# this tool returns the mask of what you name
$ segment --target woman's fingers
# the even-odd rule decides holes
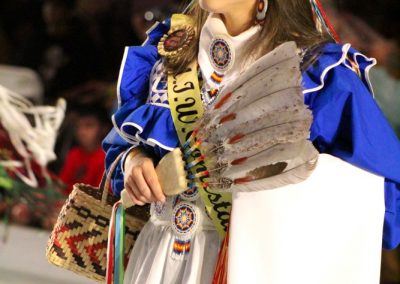
[[[138,194],[142,197],[141,200],[145,202],[151,202],[152,200],[152,192],[145,180],[143,170],[138,167],[132,170],[132,177],[136,186],[136,187],[139,192]]]
[[[125,188],[129,196],[135,205],[143,206],[145,203],[139,200],[138,196],[137,198],[132,188],[130,183],[125,183]]]
[[[159,182],[158,177],[154,168],[154,166],[152,162],[148,163],[143,163],[143,173],[144,179],[146,183],[151,190],[153,196],[153,201],[159,201],[164,203],[166,200],[166,198],[163,192]]]
[[[127,190],[129,195],[136,204],[141,205],[155,201],[165,202],[166,198],[161,188],[154,166],[153,162],[150,158],[144,157],[146,158],[140,158],[140,160],[136,160],[134,164],[131,164],[125,175],[125,187]]]

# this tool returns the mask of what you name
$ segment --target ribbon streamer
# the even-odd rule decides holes
[[[110,221],[109,233],[108,237],[107,258],[107,267],[106,278],[107,284],[123,284],[125,266],[124,261],[125,253],[125,210],[120,200],[114,204]]]

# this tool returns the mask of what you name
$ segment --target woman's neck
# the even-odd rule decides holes
[[[255,14],[255,2],[244,7],[231,7],[230,11],[226,13],[221,14],[221,17],[225,25],[228,32],[230,36],[236,36],[247,30],[254,24]]]

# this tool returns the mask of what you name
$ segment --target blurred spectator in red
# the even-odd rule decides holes
[[[108,124],[104,123],[107,118],[107,113],[101,107],[87,106],[82,106],[79,112],[76,122],[76,130],[75,135],[78,145],[70,150],[66,157],[64,165],[60,173],[60,177],[67,185],[67,194],[72,191],[73,184],[78,183],[83,183],[96,186],[100,183],[104,170],[104,160],[105,156],[101,146],[101,142],[108,130]]]

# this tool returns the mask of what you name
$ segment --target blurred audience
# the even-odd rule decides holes
[[[8,63],[10,60],[10,56],[11,52],[10,47],[11,49],[10,44],[8,40],[1,24],[0,22],[0,62],[2,62],[4,64]]]
[[[98,54],[98,60],[101,64],[101,71],[97,79],[112,81],[116,80],[119,69],[120,62],[123,52],[124,46],[129,45],[138,45],[141,43],[134,31],[130,26],[129,2],[128,0],[110,1],[112,0],[76,0],[75,14],[83,23],[87,30],[91,41],[95,44]]]
[[[48,99],[61,96],[62,92],[95,78],[100,74],[101,68],[99,53],[94,43],[90,38],[89,33],[80,19],[74,16],[71,9],[73,4],[72,1],[56,0],[44,0],[42,10],[42,15],[45,25],[45,32],[42,44],[36,54],[40,59],[36,67],[39,71],[45,84],[46,96]]]
[[[158,0],[149,0],[145,1],[131,1],[131,25],[132,29],[139,38],[140,42],[144,42],[147,37],[146,31],[150,29],[153,24],[157,21],[160,22],[169,17],[175,11],[179,11],[179,6],[172,1],[168,0],[162,1],[162,5]]]
[[[346,11],[339,11],[337,8],[337,1],[329,0],[323,0],[322,2],[335,29],[344,43],[351,43],[353,47],[370,57],[377,58],[377,66],[372,68],[369,75],[373,88],[376,100],[400,138],[400,49],[398,43],[393,39],[389,39],[380,34],[366,22],[360,18]]]
[[[49,165],[50,170],[59,173],[59,177],[66,183],[65,194],[69,193],[72,189],[73,184],[79,182],[98,186],[104,170],[104,155],[100,143],[111,126],[109,117],[116,104],[116,88],[119,69],[125,46],[141,44],[146,38],[146,31],[157,21],[162,21],[178,9],[176,3],[183,7],[182,1],[167,0],[163,1],[155,0],[138,1],[132,0],[45,0],[38,1],[23,0],[2,0],[0,6],[0,83],[8,86],[21,94],[22,81],[26,82],[28,67],[39,75],[43,91],[43,99],[32,100],[32,96],[25,96],[37,103],[52,103],[59,97],[65,97],[68,103],[66,118],[60,132],[56,148],[58,158],[56,162]],[[36,224],[48,229],[53,225],[61,204],[50,202],[44,197],[43,201],[48,203],[48,213],[39,212],[27,205],[26,200],[10,195],[10,190],[4,189],[0,179],[0,217],[5,214],[14,222],[20,224]],[[57,184],[59,191],[64,187]]]
[[[344,43],[348,43],[368,56],[373,57],[377,59],[377,65],[371,69],[369,76],[373,87],[376,100],[400,138],[400,51],[398,43],[393,39],[389,39],[380,34],[365,21],[351,13],[344,11],[340,11],[336,8],[339,1],[327,0],[323,0],[323,4],[327,10],[330,20]],[[382,259],[381,284],[395,284],[400,283],[400,264],[399,249],[392,251],[382,250]]]

